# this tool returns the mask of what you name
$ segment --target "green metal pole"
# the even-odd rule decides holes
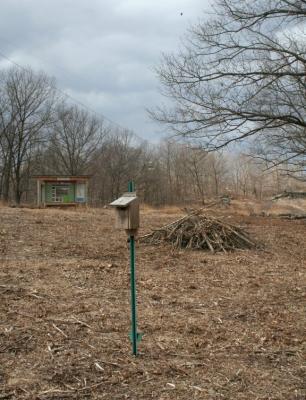
[[[135,239],[134,235],[129,235],[130,249],[130,278],[131,300],[131,329],[132,351],[133,355],[137,356],[137,343],[138,339],[137,330],[137,320],[136,285],[136,279],[135,256]],[[128,185],[128,191],[133,193],[134,189],[134,184],[131,180]]]
[[[130,266],[131,294],[131,319],[132,347],[132,351],[133,355],[137,356],[137,321],[136,298],[136,292],[135,259],[135,238],[131,234],[130,239]]]

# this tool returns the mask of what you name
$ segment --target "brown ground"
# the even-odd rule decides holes
[[[137,250],[138,310],[139,330],[144,333],[137,358],[132,356],[128,338],[130,309],[129,296],[128,252],[125,234],[114,230],[112,211],[104,209],[82,211],[40,210],[1,208],[0,213],[0,399],[164,399],[284,399],[299,400],[306,399],[305,330],[306,287],[305,283],[306,249],[305,243],[306,221],[287,221],[274,218],[235,216],[228,220],[239,222],[255,237],[266,244],[265,250],[242,251],[226,254],[210,254],[198,251],[175,251],[168,247],[154,247],[141,245]],[[178,217],[176,209],[168,211],[145,210],[142,216],[142,232],[148,232],[150,227],[157,227]]]

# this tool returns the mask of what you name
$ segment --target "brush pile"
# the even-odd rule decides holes
[[[151,233],[139,238],[140,243],[155,244],[159,244],[163,242],[171,243],[176,248],[184,248],[204,250],[209,250],[213,253],[221,251],[225,252],[237,249],[248,249],[257,247],[256,243],[239,227],[226,223],[214,217],[206,215],[201,215],[201,210],[197,210],[186,216],[167,225],[155,230]]]

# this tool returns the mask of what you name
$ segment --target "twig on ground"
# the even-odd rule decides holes
[[[68,338],[68,336],[59,328],[53,323],[52,326],[66,338]]]

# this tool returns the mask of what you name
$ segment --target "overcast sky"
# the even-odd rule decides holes
[[[145,108],[158,104],[163,100],[158,91],[158,82],[153,69],[159,62],[162,52],[175,51],[179,47],[180,39],[192,23],[196,23],[203,13],[211,11],[210,0],[0,0],[0,53],[23,66],[29,65],[35,69],[41,69],[55,78],[60,88],[90,107],[122,125],[135,131],[136,134],[151,141],[157,141],[161,134],[162,128],[148,119]],[[7,66],[9,62],[0,56],[0,67]]]

